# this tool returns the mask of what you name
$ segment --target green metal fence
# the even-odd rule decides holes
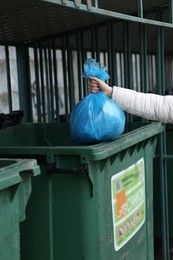
[[[125,5],[124,1],[86,1],[71,1],[55,0],[45,1],[38,1],[36,8],[33,2],[25,6],[20,6],[19,14],[24,13],[21,29],[24,34],[14,30],[14,35],[9,31],[7,26],[13,17],[11,13],[13,5],[10,6],[8,12],[5,3],[0,12],[1,27],[0,25],[1,61],[0,77],[2,84],[0,89],[1,113],[8,112],[19,108],[24,111],[24,122],[67,122],[70,113],[75,104],[88,93],[87,82],[81,76],[85,59],[90,57],[94,58],[103,65],[107,66],[111,79],[107,82],[111,85],[116,85],[141,91],[162,94],[172,94],[173,78],[172,74],[173,64],[173,50],[172,46],[173,32],[173,1],[169,0],[150,1],[129,1]],[[173,156],[167,153],[167,131],[160,138],[158,149],[160,184],[159,204],[161,208],[161,216],[163,259],[170,260],[169,239],[169,208],[171,212],[168,195],[167,180],[167,160],[171,161]],[[127,120],[131,122],[142,119],[127,115]],[[47,10],[46,17],[52,22],[44,23],[45,10]],[[33,12],[33,21],[40,22],[34,24],[28,17]],[[18,19],[13,26],[18,26]],[[34,26],[38,29],[36,34],[34,30]],[[21,4],[19,0],[16,3]]]

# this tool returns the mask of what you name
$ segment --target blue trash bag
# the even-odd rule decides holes
[[[77,144],[84,145],[88,145],[106,141],[112,141],[116,139],[120,135],[123,133],[125,124],[125,117],[124,113],[114,101],[100,91],[95,94],[89,94],[84,98],[75,106],[70,115],[70,128],[71,140]],[[86,59],[84,66],[84,71],[82,75],[83,77],[88,78],[89,76],[93,76],[103,80],[109,79],[110,77],[106,72],[106,67],[99,67],[99,63],[96,63],[95,59]]]
[[[111,141],[115,140],[118,136],[122,134],[124,130],[125,121],[125,117],[124,113],[113,100],[104,94],[100,91],[95,94],[89,94],[76,105],[73,110],[70,116],[70,126],[71,140],[77,144],[84,145],[88,145],[95,144],[100,142]]]

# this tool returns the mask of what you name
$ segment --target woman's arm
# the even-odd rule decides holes
[[[173,96],[163,96],[155,94],[137,92],[133,90],[117,87],[113,87],[112,98],[121,108],[122,110],[127,112],[133,115],[139,116],[149,120],[158,121],[166,123],[173,123]]]
[[[170,96],[163,96],[155,94],[147,93],[136,92],[136,91],[115,86],[112,88],[102,81],[96,78],[92,77],[89,81],[89,89],[91,93],[95,93],[100,90],[105,94],[110,97],[120,106],[122,110],[127,112],[133,115],[139,116],[149,120],[158,121],[166,123],[173,123],[173,96],[169,95]]]

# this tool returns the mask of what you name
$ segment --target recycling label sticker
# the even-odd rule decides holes
[[[114,245],[116,251],[123,247],[135,234],[145,222],[145,178],[144,163],[144,159],[142,158],[131,166],[124,170],[112,176],[111,181],[112,206],[113,220]]]

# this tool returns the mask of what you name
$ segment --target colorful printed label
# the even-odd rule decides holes
[[[122,247],[129,241],[145,222],[145,178],[144,163],[144,159],[142,158],[131,166],[124,170],[112,176],[111,182],[112,204],[113,221],[114,243],[115,250],[118,251]]]

